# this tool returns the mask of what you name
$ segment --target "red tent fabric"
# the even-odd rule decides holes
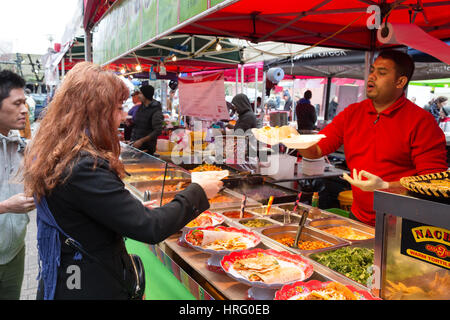
[[[283,1],[279,2],[255,0],[241,0],[237,1],[229,0],[231,4],[176,31],[181,33],[223,36],[245,39],[255,42],[274,41],[313,45],[327,38],[320,46],[367,50],[384,46],[376,40],[376,30],[369,30],[366,23],[373,13],[366,13],[368,7],[373,4],[379,5],[381,13],[389,13],[388,22],[405,23],[414,23],[436,38],[443,39],[450,39],[450,24],[448,18],[450,11],[450,2],[441,0],[416,0],[396,1],[396,6],[392,6],[393,1],[385,5],[386,0],[320,0],[298,1]],[[340,30],[339,34],[333,35]]]

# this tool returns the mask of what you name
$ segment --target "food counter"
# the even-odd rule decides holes
[[[371,266],[373,259],[374,237],[374,229],[361,223],[321,210],[319,214],[308,217],[304,231],[300,239],[299,248],[293,248],[292,244],[298,224],[303,213],[312,209],[307,204],[300,204],[293,213],[294,202],[274,204],[267,213],[267,207],[249,197],[245,210],[247,214],[242,220],[238,215],[243,194],[225,188],[217,202],[212,201],[210,210],[224,218],[218,227],[252,235],[259,240],[249,250],[276,250],[270,252],[285,259],[311,267],[305,276],[310,280],[317,280],[321,282],[334,281],[368,293],[368,275],[365,264],[346,272],[347,262],[339,261],[341,257],[354,260],[353,264],[358,264],[361,259]],[[266,285],[253,285],[230,271],[224,272],[222,259],[236,253],[232,250],[223,255],[216,255],[210,251],[185,243],[190,231],[203,229],[185,228],[157,245],[148,245],[149,249],[180,282],[184,284],[197,299],[273,299],[284,283]],[[163,199],[167,197],[167,202],[189,182],[189,171],[183,168],[168,164],[157,158],[146,155],[128,146],[123,145],[122,159],[130,176],[124,179],[127,188],[142,202],[150,190],[150,199]],[[351,238],[356,234],[362,236],[366,238]]]
[[[210,211],[220,218],[206,232],[218,230],[213,228],[228,228],[236,232],[255,235],[258,240],[249,250],[274,250],[287,256],[291,255],[301,257],[302,261],[311,266],[313,270],[308,279],[321,282],[334,281],[364,292],[371,292],[374,296],[384,299],[450,299],[450,282],[448,249],[450,236],[450,225],[448,217],[450,210],[449,197],[437,197],[425,196],[401,188],[394,190],[375,192],[374,205],[377,215],[375,228],[353,220],[322,210],[308,216],[298,247],[293,247],[294,238],[303,213],[312,208],[301,202],[294,213],[294,202],[274,203],[269,210],[265,203],[249,198],[242,219],[240,215],[241,191],[226,188],[211,203]],[[236,256],[236,252],[230,251],[218,256],[209,251],[185,242],[190,231],[203,229],[193,226],[184,228],[161,243],[147,247],[185,287],[198,299],[270,299],[289,296],[283,292],[284,287],[292,291],[294,287],[255,286],[224,269],[222,261]],[[159,205],[169,201],[190,182],[190,167],[175,166],[123,145],[122,159],[130,176],[124,179],[127,187],[138,199],[143,200],[150,193],[150,198],[163,200]]]

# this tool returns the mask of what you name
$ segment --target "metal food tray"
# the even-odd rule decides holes
[[[284,226],[266,227],[259,231],[263,236],[275,242],[282,247],[287,250],[304,255],[310,254],[337,249],[346,246],[350,245],[350,243],[339,238],[329,235],[317,230],[308,227],[304,227],[301,235],[300,240],[321,241],[331,244],[329,247],[312,250],[304,250],[287,246],[276,240],[286,236],[291,236],[295,239],[296,234],[299,226],[284,225]]]
[[[166,175],[166,181],[175,178],[191,179],[191,178],[190,174],[184,171],[180,170],[167,169],[167,173],[163,168],[162,170],[148,171],[138,171],[130,173],[132,178],[132,176],[148,176],[150,180],[143,180],[145,181],[163,181],[163,179],[153,180],[151,178],[151,177],[155,177],[162,176]],[[142,182],[140,181],[135,181],[138,182]]]
[[[246,228],[247,228],[253,231],[253,232],[261,230],[267,228],[275,226],[280,226],[280,223],[271,219],[268,219],[264,217],[255,216],[251,218],[246,218],[240,219],[236,222],[243,227]],[[243,222],[250,221],[252,220],[262,220],[267,221],[271,223],[271,225],[269,225],[261,227],[251,227],[243,224]]]
[[[240,217],[236,218],[232,218],[225,215],[224,214],[225,212],[230,211],[239,211],[241,210],[240,205],[234,204],[236,205],[225,208],[219,208],[218,210],[214,210],[215,212],[220,214],[224,216],[227,222],[228,221],[232,221],[230,222],[236,221],[241,219]],[[250,212],[250,210],[251,206],[246,206],[244,211],[248,213],[252,216],[249,218],[253,219],[257,218],[261,218],[261,217],[254,213]]]
[[[372,238],[363,240],[352,240],[343,238],[339,238],[354,244],[357,243],[374,242],[375,236],[375,232],[374,228],[369,226],[350,219],[338,217],[333,217],[329,218],[325,218],[312,220],[305,223],[309,227],[318,229],[325,233],[328,233],[324,229],[332,227],[345,226],[351,227],[353,229],[359,232],[373,236]]]
[[[229,170],[230,174],[238,174],[240,171],[225,164],[218,164],[214,163],[210,165],[213,165],[222,169],[223,170]],[[178,164],[177,166],[190,171],[203,164],[187,164],[181,163],[183,164]]]
[[[354,280],[337,271],[326,266],[313,259],[311,255],[323,253],[329,251],[333,251],[344,247],[346,246],[342,246],[338,248],[324,248],[326,249],[319,252],[306,252],[305,255],[309,260],[314,262],[314,264],[320,265],[321,271],[319,271],[323,274],[332,275],[337,275],[347,280],[351,284],[355,287],[359,287],[370,292],[369,288],[365,285]],[[374,249],[374,242],[361,242],[363,243],[349,244],[348,247],[351,248],[361,248]]]
[[[161,180],[151,180],[149,181],[132,182],[128,183],[128,184],[135,188],[138,192],[143,193],[146,191],[150,191],[152,194],[161,193],[163,184]],[[170,186],[180,184],[178,183],[183,183],[188,182],[189,184],[191,183],[191,179],[174,179],[170,180],[166,180],[164,184],[164,189],[166,190],[166,186]],[[175,190],[177,191],[164,191],[164,195],[165,194],[169,192],[178,192],[182,190]],[[160,187],[159,190],[151,190],[152,187]]]
[[[267,215],[262,212],[265,212],[267,208],[267,205],[264,205],[259,207],[254,207],[247,209],[250,211],[264,217],[269,217],[274,214],[284,214],[285,211],[275,206],[272,206],[268,215]]]
[[[210,201],[210,210],[214,211],[219,210],[237,208],[241,209],[240,208],[242,201],[242,194],[240,194],[226,188],[220,192],[219,195],[224,195],[229,196],[237,200],[230,202],[217,202],[211,203]],[[248,198],[247,199],[246,204],[246,208],[250,206],[256,206],[261,205],[260,203],[252,199]]]
[[[320,209],[319,209],[321,213],[320,217],[312,217],[308,214],[308,220],[313,220],[323,218],[329,218],[337,216],[327,211]],[[300,216],[302,215],[304,211],[308,211],[313,207],[311,206],[300,202],[296,210],[295,214],[297,214]],[[295,207],[295,202],[291,202],[289,203],[277,204],[276,207],[278,207],[287,211],[291,211],[292,212],[294,205]],[[293,208],[291,209],[289,210],[289,208]]]
[[[229,189],[241,194],[246,194],[248,198],[252,199],[263,204],[267,204],[269,199],[272,194],[267,193],[266,195],[262,194],[260,195],[257,193],[264,189],[262,188],[267,188],[271,189],[275,191],[279,191],[284,194],[279,196],[274,196],[273,204],[284,203],[294,201],[296,200],[298,193],[297,191],[285,187],[279,186],[269,182],[266,182],[264,177],[258,176],[249,176],[245,179],[236,179],[224,180],[224,185]],[[252,194],[251,190],[256,192],[256,194]]]

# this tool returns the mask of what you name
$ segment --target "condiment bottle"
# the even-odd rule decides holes
[[[318,192],[314,192],[313,194],[312,201],[312,207],[309,211],[309,214],[308,214],[311,219],[316,219],[320,217],[321,216],[321,212],[319,208],[318,207],[319,201],[319,197]]]

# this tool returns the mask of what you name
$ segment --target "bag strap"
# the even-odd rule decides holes
[[[77,250],[90,259],[99,265],[108,272],[111,276],[117,280],[117,281],[125,291],[132,295],[135,293],[130,292],[130,289],[126,287],[123,280],[119,278],[119,277],[115,271],[96,257],[90,254],[79,245],[77,243],[73,238],[68,237],[64,242],[65,242],[65,244],[72,248],[72,249]],[[135,270],[136,268],[134,265],[134,263],[132,260],[132,263]]]

